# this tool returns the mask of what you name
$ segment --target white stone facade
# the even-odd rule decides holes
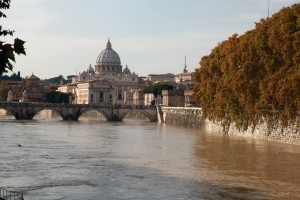
[[[124,99],[127,99],[124,95],[127,91],[127,95],[132,90],[143,89],[144,83],[135,72],[131,73],[131,72],[127,65],[123,71],[122,68],[121,61],[119,56],[112,48],[110,41],[108,40],[106,47],[98,56],[96,62],[95,69],[90,65],[88,69],[80,74],[75,81],[77,85],[75,96],[76,102],[80,104],[98,103],[109,104],[124,104]]]
[[[155,97],[154,94],[150,93],[151,94],[144,94],[144,105],[148,106],[152,104],[150,103],[153,101],[155,101]]]

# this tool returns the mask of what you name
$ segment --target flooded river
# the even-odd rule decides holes
[[[175,127],[141,120],[132,120],[126,119],[122,122],[108,122],[101,120],[83,118],[76,122],[70,122],[62,121],[58,118],[38,118],[31,121],[18,121],[10,117],[0,116],[0,187],[12,190],[25,192],[25,200],[99,200],[114,199],[118,200],[165,199],[175,200],[190,199],[300,199],[300,146],[282,144],[259,140],[248,139],[202,132],[198,130]]]

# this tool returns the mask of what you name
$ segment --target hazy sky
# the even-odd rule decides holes
[[[94,67],[98,54],[105,48],[109,37],[113,48],[119,55],[124,69],[127,64],[131,71],[138,73],[141,77],[149,74],[172,73],[176,74],[182,72],[184,65],[184,58],[186,54],[188,70],[193,71],[198,68],[201,57],[208,54],[218,43],[225,40],[234,33],[241,34],[248,30],[254,29],[255,25],[261,18],[266,18],[268,14],[268,0],[12,0],[10,9],[6,11],[7,19],[1,18],[1,24],[6,28],[15,30],[15,36],[25,40],[27,56],[17,56],[14,72],[21,71],[21,77],[33,74],[43,79],[61,75],[65,76],[75,74],[87,69],[90,64]],[[270,16],[282,8],[300,2],[300,0],[270,0]],[[11,42],[11,38],[6,37],[5,41]]]

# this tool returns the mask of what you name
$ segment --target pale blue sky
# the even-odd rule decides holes
[[[268,0],[12,0],[11,9],[6,11],[8,19],[0,19],[5,28],[16,30],[15,36],[26,41],[27,56],[17,56],[14,72],[21,71],[21,76],[25,77],[32,73],[43,79],[61,75],[65,76],[75,74],[86,69],[90,63],[94,67],[98,55],[106,46],[107,39],[110,38],[114,50],[119,54],[123,67],[127,64],[131,70],[144,77],[149,74],[172,73],[177,74],[181,72],[184,66],[184,58],[186,54],[188,70],[193,71],[198,68],[201,57],[209,54],[212,48],[235,33],[241,34],[255,27],[255,22],[268,16]],[[295,3],[300,3],[300,0],[270,0],[270,16],[285,6],[289,6]],[[9,37],[4,40],[10,41]]]

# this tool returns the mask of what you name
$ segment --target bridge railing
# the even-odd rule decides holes
[[[156,106],[140,105],[127,105],[109,104],[94,104],[96,103],[90,104],[77,104],[59,103],[51,103],[33,102],[21,102],[23,103],[17,102],[0,102],[0,106],[4,107],[7,106],[14,106],[19,105],[32,106],[51,107],[72,107],[91,108],[129,108],[133,109],[140,108],[153,108]]]
[[[16,192],[7,190],[3,188],[0,188],[0,200],[24,200],[23,193]]]

